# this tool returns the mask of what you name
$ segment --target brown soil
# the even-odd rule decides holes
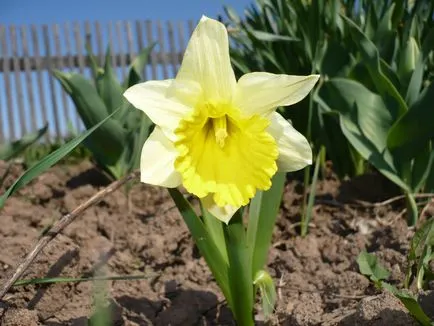
[[[198,253],[181,218],[165,190],[135,183],[127,200],[124,190],[119,190],[88,210],[49,245],[26,273],[25,278],[46,277],[77,277],[97,275],[149,275],[148,279],[111,281],[104,284],[108,290],[107,301],[112,312],[113,325],[234,325],[230,312],[204,261]],[[301,184],[296,181],[288,181],[274,235],[268,268],[278,287],[278,304],[271,325],[413,325],[413,321],[399,302],[387,293],[379,293],[358,270],[356,259],[361,250],[374,251],[384,265],[392,271],[391,282],[400,286],[404,275],[409,240],[412,234],[399,212],[402,207],[359,208],[345,204],[354,199],[377,201],[391,196],[396,190],[376,174],[341,184],[332,176],[319,183],[317,191],[319,203],[315,205],[310,233],[305,239],[297,235],[301,201]],[[0,213],[0,276],[2,281],[49,225],[109,183],[88,161],[79,165],[54,167],[7,201],[6,205]],[[84,282],[37,286],[14,287],[0,305],[0,325],[75,325],[87,325],[92,313],[92,296],[97,283]],[[0,192],[4,190],[22,170],[15,166]],[[256,318],[259,324],[263,324],[259,309]],[[0,176],[6,165],[0,162]]]

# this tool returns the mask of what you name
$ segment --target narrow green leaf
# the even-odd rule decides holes
[[[130,168],[131,170],[139,168],[140,164],[141,156],[141,151],[137,150],[139,148],[141,149],[151,132],[151,128],[153,125],[152,121],[143,113],[139,119],[140,124],[138,133],[136,128],[132,129],[134,139],[132,143],[131,153],[129,161]]]
[[[88,39],[85,43],[85,48],[87,52],[88,57],[91,70],[92,76],[95,82],[96,82],[99,76],[102,72],[102,70],[98,65],[96,59],[96,58],[93,53],[91,45]]]
[[[418,193],[424,186],[425,182],[427,179],[430,173],[434,168],[434,149],[431,141],[426,146],[421,152],[417,154],[414,160],[412,170],[412,175],[411,179],[412,183],[412,188],[414,193]]]
[[[251,258],[249,254],[249,250],[246,239],[246,232],[243,223],[242,214],[238,210],[226,226],[224,226],[224,232],[228,256],[229,266],[228,270],[229,286],[231,293],[232,300],[231,309],[235,317],[237,324],[245,326],[254,326],[253,315],[253,306],[254,300],[253,293],[254,289],[253,284],[253,279],[251,263]]]
[[[118,112],[120,107],[111,114],[91,128],[77,137],[73,139],[55,151],[45,157],[45,158],[34,165],[20,176],[11,187],[9,187],[5,193],[0,197],[0,209],[4,207],[5,201],[17,191],[23,187],[35,178],[47,170],[67,155],[73,150],[80,144],[96,130],[109,120],[112,116]]]
[[[108,113],[110,113],[121,105],[125,100],[123,96],[123,89],[111,65],[111,56],[110,47],[107,47],[104,68],[103,73],[99,74],[96,80],[96,85],[98,93],[105,105],[106,111]]]
[[[382,287],[391,292],[395,296],[399,299],[413,317],[423,326],[431,326],[433,325],[429,317],[425,313],[414,296],[406,291],[402,290],[399,290],[395,287],[387,283],[383,282]]]
[[[238,24],[241,23],[241,20],[239,16],[236,12],[231,6],[225,5],[224,8],[225,13],[230,20],[234,23]]]
[[[214,243],[212,238],[208,233],[202,221],[196,214],[190,204],[176,188],[170,188],[168,191],[182,216],[200,252],[206,261],[211,271],[228,302],[228,305],[232,307],[232,301],[233,299],[231,295],[228,272],[228,265],[225,261],[215,243]]]
[[[258,191],[255,196],[251,201],[249,208],[249,217],[247,229],[247,242],[252,260],[252,275],[255,275],[258,271],[263,269],[267,261],[268,251],[271,244],[271,240],[283,193],[284,184],[286,179],[286,173],[277,172],[272,179],[272,187],[267,191]]]
[[[65,283],[74,283],[94,281],[110,281],[135,280],[148,279],[157,276],[156,274],[148,275],[150,274],[145,274],[141,275],[125,275],[117,276],[81,277],[78,278],[62,277],[40,278],[26,279],[16,281],[13,286],[41,285],[42,284]]]
[[[266,42],[276,42],[280,41],[291,42],[300,41],[300,39],[295,37],[291,37],[283,35],[278,35],[258,30],[248,30],[248,31],[256,40]]]
[[[148,63],[148,60],[152,51],[156,44],[156,42],[147,47],[142,50],[137,57],[135,57],[129,68],[128,77],[124,82],[124,89],[128,88],[142,81],[143,80],[142,73]]]
[[[108,295],[107,281],[93,281],[93,292],[92,299],[93,313],[89,319],[88,326],[112,326],[112,318],[110,309],[110,305],[107,305],[106,301],[107,293]]]
[[[325,150],[323,146],[317,155],[315,162],[315,166],[309,193],[308,201],[306,206],[303,210],[303,214],[301,224],[301,235],[306,236],[308,232],[309,226],[310,221],[311,221],[314,202],[315,200],[318,177],[320,164],[321,162],[320,158],[323,154]],[[305,184],[305,187],[309,186]]]
[[[6,161],[11,159],[17,156],[25,150],[25,149],[33,144],[43,136],[47,132],[48,128],[48,123],[42,128],[33,133],[24,135],[21,139],[8,143],[0,145],[0,160],[4,160]]]
[[[423,264],[421,262],[424,258],[423,256],[421,259],[425,247],[430,245],[429,241],[434,234],[434,219],[429,219],[416,231],[412,238],[410,243],[410,247],[407,255],[408,265],[406,277],[405,282],[405,286],[407,289],[410,285],[410,282],[413,277],[413,268],[416,264],[417,267],[415,273],[417,276],[419,273],[421,268],[423,268]]]

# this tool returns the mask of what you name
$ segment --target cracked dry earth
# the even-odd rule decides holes
[[[106,300],[111,312],[112,325],[235,325],[220,293],[206,265],[194,245],[188,231],[165,189],[135,183],[128,199],[123,188],[110,195],[97,205],[89,209],[49,244],[25,274],[25,278],[48,277],[78,277],[98,275],[148,275],[146,279],[109,281],[104,284],[107,290]],[[273,238],[273,246],[270,250],[268,268],[278,287],[278,302],[275,314],[267,325],[415,325],[401,304],[387,293],[379,293],[358,270],[355,257],[364,249],[376,253],[382,263],[392,271],[391,282],[398,285],[402,282],[406,266],[406,255],[412,232],[399,214],[402,206],[360,207],[347,204],[355,199],[373,202],[383,200],[396,194],[396,190],[376,174],[341,183],[330,173],[318,186],[310,233],[305,239],[297,235],[302,194],[301,183],[295,180],[288,180]],[[48,171],[7,201],[6,206],[0,212],[0,282],[6,277],[49,225],[87,199],[110,182],[88,161],[72,166],[57,166]],[[95,285],[90,282],[14,287],[0,304],[0,324],[6,326],[66,325],[86,326],[92,314],[92,297]],[[14,165],[0,193],[24,170],[20,165]],[[264,324],[259,308],[256,317],[258,325]],[[6,170],[6,163],[0,161],[0,176]]]

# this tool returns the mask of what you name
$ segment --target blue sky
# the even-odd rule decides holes
[[[248,0],[135,0],[74,0],[70,1],[66,0],[0,0],[0,22],[5,25],[10,24],[26,24],[33,23],[37,24],[48,23],[62,23],[66,21],[100,20],[105,21],[111,20],[134,19],[149,19],[176,20],[195,19],[199,18],[202,14],[213,17],[222,12],[223,5],[228,4],[240,12],[252,1]]]
[[[142,20],[162,21],[163,27],[166,21],[185,22],[189,20],[198,21],[203,14],[215,19],[219,14],[224,15],[223,5],[231,5],[241,16],[244,9],[253,1],[251,0],[141,0],[0,0],[0,24],[6,27],[13,26],[25,26],[28,30],[30,23],[39,26],[46,23],[50,28],[55,24],[59,24],[61,29],[65,22],[78,23],[82,26],[85,21],[93,22],[99,21],[104,28],[110,22]],[[33,129],[28,118],[32,111],[28,101],[29,97],[24,73],[20,73],[19,78],[22,82],[22,95],[17,94],[16,81],[16,75],[10,74],[8,78],[12,89],[12,104],[8,105],[5,90],[6,82],[2,73],[0,73],[0,143],[2,134],[7,139],[18,138],[28,131]],[[75,111],[72,103],[69,99],[65,110],[62,102],[60,86],[57,81],[54,101],[49,92],[49,72],[43,72],[43,84],[45,101],[38,96],[35,72],[32,72],[32,78],[37,127],[41,127],[45,124],[41,108],[44,107],[47,113],[50,135],[54,130],[54,115],[57,111],[59,115],[68,117],[59,122],[62,134],[68,133],[67,123],[73,123],[74,129],[81,129],[80,124],[75,117]],[[9,56],[13,56],[11,51],[10,34],[6,32],[6,40]],[[105,47],[108,43],[107,34],[103,31],[103,41]],[[26,127],[22,128],[19,122],[20,118],[25,118]],[[66,54],[63,40],[61,39],[61,53]],[[163,79],[161,68],[157,73],[157,79]],[[41,45],[40,53],[44,56],[45,48]],[[117,69],[118,76],[122,79],[122,71]],[[33,45],[29,43],[29,51],[33,52]],[[21,56],[21,46],[18,44],[18,52]],[[23,107],[24,113],[20,113],[18,107]],[[84,74],[89,76],[90,72],[86,69]],[[51,50],[53,54],[53,41],[51,41]],[[114,53],[118,50],[114,45]],[[23,105],[19,105],[21,97]],[[8,108],[13,111],[10,115]],[[42,37],[39,33],[40,43]]]

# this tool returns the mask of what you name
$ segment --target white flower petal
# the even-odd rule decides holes
[[[140,170],[141,172],[141,182],[170,188],[174,188],[178,186],[182,183],[182,176],[174,169],[174,162],[178,154],[172,143],[165,135],[157,125],[146,141],[142,149],[141,156]]]
[[[239,80],[237,86],[235,100],[235,104],[244,114],[249,115],[257,114],[262,115],[266,115],[280,106],[286,106],[294,104],[302,100],[313,88],[319,78],[319,75],[299,76],[295,76],[280,74],[275,74],[263,72],[254,72],[243,75]]]
[[[287,121],[278,113],[274,112],[270,116],[271,123],[267,131],[275,138],[279,152],[279,156],[277,160],[277,164],[280,171],[289,172],[302,169],[306,166],[312,164],[312,150],[306,138],[300,133]]]
[[[169,96],[168,91],[173,80],[163,80],[161,81],[149,81],[137,84],[127,89],[124,93],[124,95],[129,102],[135,107],[143,111],[154,123],[162,128],[165,133],[170,134],[178,125],[180,120],[192,112],[192,108],[184,105],[175,96]]]
[[[240,208],[229,205],[227,205],[223,207],[218,206],[215,202],[212,194],[209,195],[201,199],[201,201],[205,209],[208,211],[215,217],[221,221],[227,224],[228,224],[230,220],[238,209]]]
[[[181,66],[176,78],[177,82],[193,81],[198,83],[201,87],[206,100],[213,100],[230,103],[235,90],[236,82],[235,76],[231,65],[229,53],[229,47],[227,31],[223,24],[215,20],[203,16],[193,33],[187,46]]]

